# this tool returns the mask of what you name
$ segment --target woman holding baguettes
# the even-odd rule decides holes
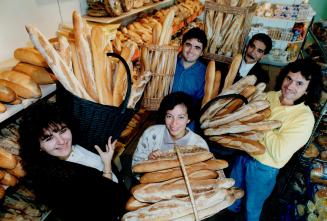
[[[125,204],[129,197],[129,193],[123,184],[119,183],[117,177],[113,174],[111,164],[116,141],[112,142],[110,137],[106,146],[106,150],[102,151],[99,147],[95,145],[99,155],[93,153],[74,143],[72,132],[70,128],[69,122],[55,104],[45,103],[41,103],[31,108],[23,118],[20,128],[20,135],[21,155],[23,162],[23,166],[27,174],[26,178],[31,184],[38,200],[50,207],[61,220],[118,220],[124,213]]]
[[[277,79],[276,87],[277,91],[268,92],[268,100],[270,103],[271,113],[270,120],[278,120],[282,122],[282,126],[275,130],[266,132],[262,141],[266,148],[265,153],[260,155],[243,155],[236,157],[230,177],[236,180],[235,186],[239,187],[245,190],[245,211],[246,220],[250,221],[259,220],[262,208],[265,201],[271,193],[275,185],[277,176],[280,169],[289,161],[293,154],[306,144],[312,132],[315,120],[312,112],[309,106],[319,101],[321,90],[321,85],[322,79],[319,65],[310,60],[306,59],[296,61],[288,64],[281,72]],[[241,200],[237,200],[233,205],[228,208],[231,212],[239,212],[241,209]]]
[[[132,165],[136,164],[149,159],[156,159],[161,156],[161,152],[170,150],[174,148],[174,144],[186,146],[189,145],[194,145],[208,149],[208,146],[204,139],[190,130],[187,125],[193,118],[193,102],[191,96],[183,92],[174,92],[164,97],[158,110],[160,121],[165,123],[152,126],[146,129],[139,140],[136,150],[133,156]]]

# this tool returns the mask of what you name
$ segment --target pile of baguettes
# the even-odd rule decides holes
[[[33,44],[41,53],[57,78],[66,90],[81,98],[106,105],[116,106],[120,106],[124,99],[127,89],[127,79],[126,70],[122,62],[112,57],[107,57],[107,52],[112,52],[112,44],[110,39],[106,37],[105,32],[102,27],[96,26],[90,27],[75,10],[72,17],[73,19],[73,34],[72,38],[67,38],[62,35],[58,36],[58,44],[56,50],[52,45],[36,27],[28,25],[26,27],[28,33]],[[139,75],[131,90],[131,95],[127,106],[132,109],[141,97],[145,86],[151,75],[146,71],[143,75]],[[131,60],[137,47],[135,43],[128,41],[123,46],[120,54],[126,61],[131,67]]]
[[[214,54],[216,53],[228,56],[233,56],[237,54],[241,49],[242,45],[240,44],[242,35],[246,22],[245,14],[225,13],[221,11],[217,11],[213,9],[207,9],[205,20],[205,28],[208,40],[207,52]],[[233,0],[229,1],[221,0],[214,0],[210,2],[215,2],[219,7],[219,5],[231,7],[238,7],[242,8],[247,7],[252,5],[254,1],[252,0]]]
[[[121,219],[125,221],[132,220],[194,220],[194,216],[191,202],[178,158],[175,151],[172,150],[164,153],[159,159],[153,160],[148,160],[135,165],[132,168],[134,173],[142,173],[139,184],[131,188],[131,192],[133,196],[127,201],[126,208],[127,212]],[[193,193],[198,214],[200,219],[204,219],[213,215],[232,204],[237,199],[243,197],[243,191],[233,187],[234,183],[234,179],[218,177],[217,171],[227,167],[227,162],[223,160],[214,159],[212,153],[202,148],[191,146],[185,147],[178,147],[184,162],[191,188]]]
[[[200,118],[200,123],[205,135],[211,140],[225,147],[243,150],[252,154],[261,154],[265,152],[265,146],[259,142],[263,137],[265,131],[274,129],[281,126],[281,122],[274,120],[267,120],[271,113],[270,106],[264,91],[266,86],[265,82],[255,85],[257,78],[253,75],[249,75],[232,84],[235,78],[243,56],[239,54],[234,58],[226,77],[222,91],[219,96],[231,94],[238,94],[242,95],[248,100],[248,104],[244,104],[242,100],[238,98],[229,97],[217,100],[209,105]],[[208,66],[206,74],[205,95],[203,101],[203,106],[212,99],[217,96],[221,77],[219,71],[215,72],[215,62],[211,61]]]
[[[14,186],[18,183],[18,179],[21,177],[25,176],[25,172],[23,169],[20,157],[12,154],[8,152],[2,148],[0,148],[0,199],[4,197],[5,193],[5,187],[10,186]]]

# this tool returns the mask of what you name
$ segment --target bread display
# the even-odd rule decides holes
[[[265,131],[281,127],[281,122],[274,120],[268,120],[271,112],[269,103],[266,99],[266,95],[264,91],[266,85],[263,83],[254,86],[257,77],[250,75],[243,78],[231,85],[224,88],[218,96],[226,96],[220,99],[215,98],[203,112],[200,118],[200,125],[208,139],[228,148],[242,150],[254,155],[265,153],[265,146],[259,142],[263,137]],[[230,70],[225,80],[234,79],[236,74]],[[245,99],[248,103],[246,105],[244,100],[239,97],[235,97],[235,95],[239,95]]]
[[[133,166],[133,172],[137,171],[142,174],[140,181],[141,183],[131,188],[132,195],[126,204],[126,208],[129,212],[124,215],[122,220],[152,220],[156,219],[163,220],[182,220],[187,219],[194,220],[196,210],[200,220],[211,216],[232,204],[237,199],[243,197],[243,191],[239,189],[233,188],[234,180],[230,178],[225,178],[223,173],[219,172],[228,166],[226,161],[212,158],[208,159],[200,157],[206,152],[209,153],[208,150],[196,147],[186,146],[177,146],[175,150],[171,150],[163,153],[161,157],[155,160],[147,160]],[[181,155],[183,162],[178,160],[177,164],[167,166],[167,160],[177,159],[178,151]],[[190,155],[194,159],[198,159],[191,162],[186,159]],[[185,163],[185,165],[186,173],[182,172]],[[193,201],[192,198],[189,191],[192,191]],[[145,168],[151,167],[150,170]],[[193,202],[196,206],[194,207]]]
[[[51,74],[53,73],[48,72],[45,68],[33,65],[26,63],[21,62],[14,66],[12,70],[24,73],[25,74],[30,76],[36,83],[41,85],[46,84],[50,84],[55,83],[55,77]]]
[[[39,51],[34,48],[30,48],[27,47],[23,48],[17,48],[14,52],[14,57],[19,61],[31,64],[38,66],[44,67],[48,67],[48,64],[40,53]]]

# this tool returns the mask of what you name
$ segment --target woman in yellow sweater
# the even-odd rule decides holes
[[[237,157],[233,166],[231,177],[235,179],[237,186],[245,190],[245,211],[246,220],[251,221],[259,220],[263,204],[274,188],[279,170],[289,161],[294,153],[306,144],[312,132],[314,125],[314,116],[309,106],[315,102],[319,101],[321,90],[321,84],[322,80],[320,68],[317,64],[310,60],[305,59],[296,61],[287,65],[281,72],[277,80],[278,91],[274,91],[268,92],[268,99],[272,113],[269,120],[278,120],[282,122],[282,126],[275,130],[266,132],[264,137],[260,142],[266,146],[265,154],[258,155],[242,155]],[[241,209],[241,201],[239,200],[228,209],[233,212],[239,212]]]

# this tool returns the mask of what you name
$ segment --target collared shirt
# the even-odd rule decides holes
[[[205,79],[206,67],[203,63],[198,60],[197,59],[196,63],[186,69],[184,68],[182,58],[181,56],[178,56],[176,68],[172,90],[172,92],[181,91],[186,93],[190,95],[194,99],[197,101],[203,98],[204,94]]]
[[[104,167],[104,165],[102,161],[100,156],[78,145],[73,145],[72,147],[72,151],[69,156],[66,160],[67,161],[75,163],[94,168],[100,171],[103,171]],[[114,173],[112,173],[112,180],[117,183],[118,183],[118,180]]]
[[[244,59],[243,57],[239,71],[241,77],[243,77],[247,76],[250,71],[254,66],[257,63],[247,64]]]

